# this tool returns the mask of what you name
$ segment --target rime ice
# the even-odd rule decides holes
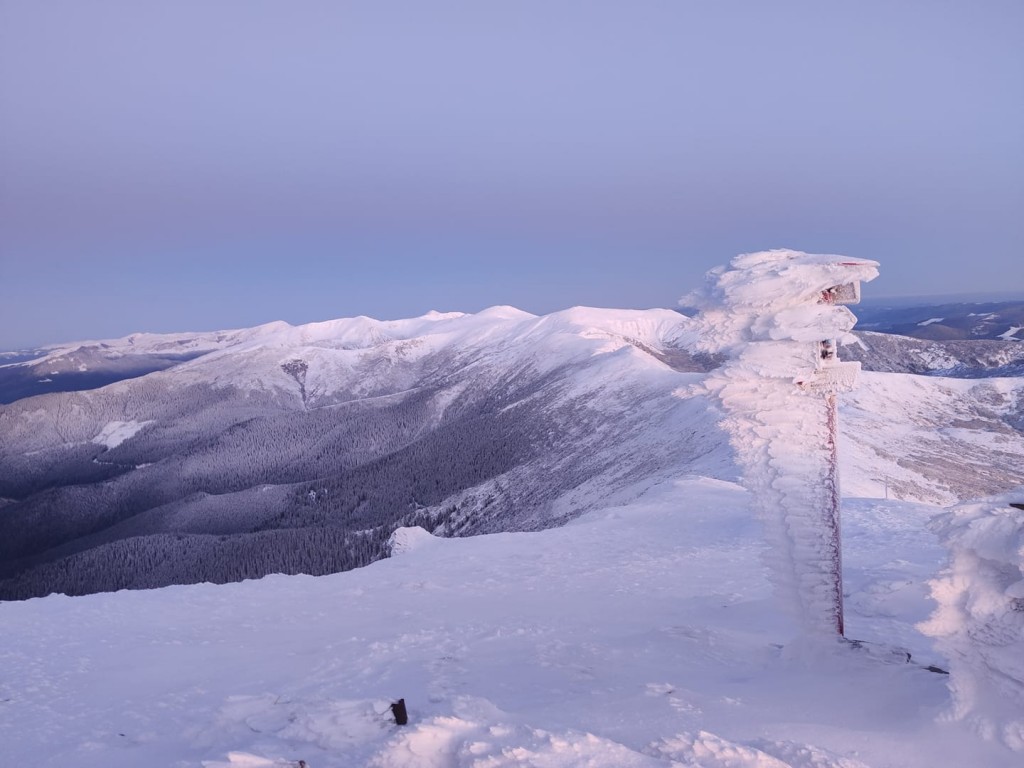
[[[921,624],[922,631],[939,639],[938,646],[950,659],[950,685],[954,698],[953,718],[969,721],[982,735],[1001,740],[1014,750],[1024,752],[1024,511],[1010,506],[1010,502],[1024,502],[1024,486],[1013,492],[978,502],[961,504],[934,519],[932,526],[950,552],[949,566],[931,583],[932,593],[939,606],[929,621]]]
[[[835,393],[851,387],[860,365],[838,361],[836,342],[845,340],[857,319],[842,304],[859,300],[859,283],[878,276],[877,262],[783,250],[738,255],[728,267],[710,271],[705,291],[683,298],[701,309],[699,344],[709,352],[728,355],[726,363],[706,379],[707,388],[720,399],[724,423],[770,541],[769,560],[780,593],[808,633],[843,632],[839,530]]]

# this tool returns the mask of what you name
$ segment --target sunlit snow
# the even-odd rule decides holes
[[[1021,435],[966,429],[1019,394],[1016,380],[956,381],[871,373],[843,404],[844,569],[847,638],[810,636],[799,614],[815,607],[822,549],[803,514],[820,502],[821,401],[801,388],[823,339],[842,339],[854,324],[848,310],[815,302],[824,287],[873,277],[874,263],[776,250],[742,256],[711,274],[694,321],[667,310],[634,311],[575,308],[539,318],[509,307],[392,321],[356,318],[293,327],[283,322],[191,340],[211,353],[175,368],[175,374],[225,386],[298,387],[284,367],[302,349],[304,397],[357,386],[368,374],[355,364],[372,348],[375,366],[462,344],[545,370],[570,355],[590,362],[565,385],[585,397],[613,378],[635,388],[602,395],[602,409],[631,409],[644,386],[665,389],[659,404],[712,394],[745,484],[669,470],[634,477],[626,459],[607,469],[620,483],[575,488],[552,506],[586,503],[587,513],[562,528],[446,540],[412,527],[395,531],[390,558],[353,571],[323,577],[271,576],[257,581],[0,603],[0,765],[48,768],[229,768],[374,766],[381,768],[643,767],[648,768],[933,768],[937,766],[1018,767],[1024,745],[1021,601],[1024,597],[1024,517],[1006,509],[1023,491],[945,510],[938,505],[985,494],[945,470],[958,462],[981,466],[994,451],[1019,455]],[[668,434],[692,423],[666,408],[625,445],[635,451],[666,451],[695,434]],[[726,361],[708,374],[673,371],[648,350],[664,350],[667,340]],[[127,440],[149,422],[112,420],[92,438],[110,448]],[[396,725],[389,705],[403,697],[410,723]],[[163,347],[170,340],[139,334],[124,344]]]
[[[1,604],[3,677],[0,681],[0,741],[4,765],[93,768],[291,764],[304,759],[311,768],[501,766],[802,766],[1015,766],[1019,757],[960,723],[935,721],[950,706],[945,676],[841,646],[805,651],[772,596],[761,562],[764,542],[749,510],[749,495],[733,483],[682,477],[647,489],[634,504],[596,510],[563,529],[440,540],[419,531],[399,531],[397,556],[355,571],[324,577],[276,577],[224,586],[203,585]],[[940,568],[945,554],[923,525],[935,508],[904,503],[854,500],[846,517],[851,633],[864,640],[905,644],[922,664],[942,662],[913,626],[931,611],[922,580]],[[401,696],[408,702],[410,725],[395,726],[387,705]]]

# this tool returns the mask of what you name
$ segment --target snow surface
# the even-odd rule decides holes
[[[116,447],[136,434],[153,421],[113,421],[106,424],[100,432],[90,442],[103,445],[108,449]]]
[[[824,287],[873,276],[874,264],[786,251],[743,255],[713,274],[694,322],[666,310],[639,312],[576,308],[540,318],[500,306],[476,315],[434,313],[404,322],[355,318],[295,328],[279,322],[208,342],[217,351],[175,368],[174,374],[217,372],[219,385],[292,386],[287,373],[267,384],[254,372],[280,369],[298,345],[308,366],[303,387],[316,392],[362,375],[357,363],[372,348],[375,360],[408,359],[468,342],[543,370],[570,356],[595,360],[571,385],[577,393],[598,392],[606,380],[646,365],[654,382],[679,388],[679,400],[714,393],[749,491],[721,478],[655,475],[589,506],[592,511],[561,529],[442,540],[416,528],[396,531],[390,560],[327,577],[275,577],[224,586],[202,585],[0,604],[0,766],[296,766],[460,767],[541,766],[830,767],[1019,766],[1020,572],[1019,525],[995,520],[991,507],[963,509],[926,528],[937,507],[887,498],[890,484],[904,497],[925,498],[931,489],[918,464],[936,456],[884,456],[885,386],[923,393],[896,443],[930,431],[928,396],[937,391],[951,403],[985,386],[995,409],[1020,382],[934,384],[894,376],[845,408],[870,434],[851,447],[876,462],[858,463],[851,486],[869,490],[843,507],[847,635],[866,642],[860,648],[806,631],[824,583],[815,562],[828,557],[806,516],[821,505],[823,398],[809,396],[795,384],[820,365],[814,347],[822,338],[843,338],[853,326],[852,312],[814,302]],[[667,344],[728,355],[725,365],[684,385],[654,354]],[[984,413],[964,411],[962,425],[943,424],[943,438],[953,441]],[[409,706],[410,724],[399,728],[390,718],[389,703],[401,696]],[[997,434],[982,448],[1018,451],[1020,434]],[[99,434],[111,440],[142,423],[111,422]],[[950,678],[922,667],[948,663]],[[936,533],[953,553],[944,576],[945,555]],[[788,588],[780,602],[771,582]]]
[[[389,321],[357,317],[293,327],[283,323],[236,334],[236,341],[153,377],[178,382],[192,381],[251,390],[287,390],[297,385],[280,367],[300,358],[306,365],[304,385],[311,408],[337,395],[372,396],[385,380],[392,393],[405,370],[407,387],[415,386],[423,376],[416,365],[442,354],[458,354],[467,349],[479,350],[494,362],[507,362],[512,358],[541,372],[552,370],[574,359],[582,359],[626,348],[659,349],[680,337],[691,321],[673,310],[624,310],[577,307],[539,317],[511,307],[495,306],[475,314],[433,313],[417,318]]]
[[[863,372],[859,387],[840,398],[841,449],[840,464],[844,492],[856,496],[913,500],[944,505],[991,495],[995,467],[1020,467],[1020,458],[1024,453],[1024,433],[1007,425],[1024,400],[1024,382],[1021,378],[959,379],[887,373]],[[1018,484],[1012,481],[1005,488]]]
[[[1019,766],[1019,755],[961,722],[935,719],[950,705],[945,677],[911,664],[891,664],[849,647],[804,646],[775,603],[761,561],[764,540],[750,513],[748,493],[733,484],[693,476],[637,490],[641,497],[626,506],[598,509],[562,529],[439,540],[420,531],[399,530],[395,556],[365,568],[325,577],[279,576],[224,586],[203,585],[1,604],[0,765],[83,768],[293,765],[301,758],[312,768],[352,767],[642,766],[851,767]],[[851,633],[868,641],[901,640],[922,663],[942,663],[913,625],[931,610],[924,581],[942,565],[943,551],[923,528],[932,506],[856,499],[848,505],[847,530]],[[387,705],[401,696],[408,702],[410,725],[394,725]]]
[[[1011,326],[1008,330],[997,337],[1008,341],[1013,340],[1018,340],[1018,335],[1022,331],[1024,331],[1024,326]]]
[[[951,551],[950,564],[930,585],[939,608],[931,619],[920,627],[924,632],[940,639],[939,646],[951,661],[951,684],[955,704],[950,717],[966,721],[987,737],[1000,739],[1013,749],[1024,752],[1024,511],[1011,507],[1009,502],[1024,503],[1024,488],[979,502],[958,505],[933,521],[932,527]]]

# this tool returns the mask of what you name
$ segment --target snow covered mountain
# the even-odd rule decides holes
[[[925,340],[904,336],[860,330],[855,333],[861,344],[850,345],[844,351],[844,358],[861,361],[865,370],[943,376],[959,378],[1016,377],[1024,375],[1024,344],[1005,340],[959,340],[945,341]]]
[[[379,557],[393,527],[413,521],[448,535],[548,527],[573,518],[594,501],[666,472],[695,471],[728,475],[728,461],[702,399],[679,396],[679,390],[698,381],[701,364],[675,343],[687,320],[671,310],[611,311],[579,308],[541,317],[498,306],[476,315],[438,314],[390,323],[358,318],[292,328],[280,323],[235,336],[237,341],[169,369],[94,390],[29,397],[3,407],[0,495],[7,499],[0,538],[8,579],[3,596],[157,586],[178,581],[229,581],[278,571],[324,573],[358,565]]]
[[[70,594],[201,581],[231,581],[276,572],[326,574],[380,558],[393,528],[414,523],[443,535],[538,529],[562,524],[607,499],[629,498],[660,478],[696,474],[732,481],[738,472],[716,408],[702,388],[705,372],[720,362],[699,348],[695,321],[670,310],[625,311],[577,308],[539,318],[506,306],[471,315],[433,313],[409,320],[381,321],[360,317],[294,327],[282,323],[207,335],[145,336],[55,348],[43,359],[21,364],[38,374],[120,360],[190,358],[162,370],[87,391],[51,393],[0,406],[0,577],[0,598],[18,598],[58,591]],[[843,484],[857,494],[946,504],[1024,483],[1021,379],[961,380],[873,374],[842,411],[848,434]],[[865,354],[886,359],[874,335]]]
[[[861,335],[860,357],[882,362],[841,399],[842,593],[825,593],[817,562],[832,556],[811,513],[839,489],[821,460],[834,466],[836,392],[855,378],[858,361],[839,361],[834,344],[853,323],[844,305],[874,273],[875,263],[786,251],[744,255],[710,274],[707,310],[694,320],[674,312],[574,309],[539,318],[507,307],[389,322],[357,318],[295,328],[282,324],[185,340],[187,360],[97,389],[28,396],[0,408],[1,535],[8,597],[239,579],[275,572],[327,573],[388,557],[345,573],[0,602],[0,764],[88,768],[157,765],[197,768],[501,768],[559,766],[601,768],[907,768],[1017,765],[1024,750],[1024,469],[1024,378],[920,376],[899,366],[955,371],[926,350],[909,363],[882,339]],[[102,360],[165,354],[171,340],[156,337],[52,349],[51,371],[88,345]],[[845,605],[845,641],[825,622],[836,597]],[[409,724],[397,723],[390,706],[402,697]]]
[[[859,311],[861,329],[913,337],[929,340],[1024,340],[1024,302],[1018,297],[1014,300],[959,301],[936,299],[873,300],[864,304]]]
[[[1024,367],[1024,346],[1004,343],[1021,340],[1024,330],[1024,306],[1021,302],[953,303],[948,301],[888,303],[878,300],[858,307],[858,334],[868,339],[884,333],[871,347],[889,349],[862,358],[868,370],[895,370],[903,372],[960,376],[1019,375]],[[208,353],[273,336],[291,326],[277,322],[249,329],[200,333],[154,334],[141,332],[121,339],[75,342],[16,352],[0,352],[0,404],[39,394],[94,389],[109,383],[166,369]],[[315,333],[327,333],[348,321],[334,321],[303,326]],[[377,322],[366,318],[358,319],[366,326]]]

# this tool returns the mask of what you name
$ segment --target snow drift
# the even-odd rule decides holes
[[[890,665],[846,648],[819,659],[790,659],[791,625],[778,613],[758,555],[765,546],[749,509],[749,493],[734,483],[689,477],[649,486],[627,503],[599,504],[572,524],[543,531],[442,539],[405,531],[396,537],[419,545],[362,569],[321,577],[279,576],[227,585],[201,585],[0,603],[0,765],[39,768],[218,768],[295,767],[301,758],[309,768],[624,768],[784,768],[935,768],[939,766],[1018,767],[1019,755],[978,735],[964,722],[935,722],[949,697],[944,678],[908,664]],[[940,662],[910,623],[928,612],[925,592],[897,587],[935,572],[943,556],[922,523],[935,509],[921,504],[852,501],[847,511],[852,586],[863,598],[850,605],[849,620],[863,639],[904,633],[917,659]],[[401,696],[409,705],[409,725],[396,726],[387,705]]]
[[[969,721],[985,736],[999,739],[1015,750],[1024,752],[1024,510],[1012,507],[1009,503],[1024,503],[1024,486],[1011,492],[982,501],[958,505],[950,511],[936,517],[931,526],[950,551],[949,566],[931,583],[932,594],[939,606],[931,619],[920,626],[924,632],[939,639],[938,645],[951,661],[950,685],[955,701],[952,717]]]

